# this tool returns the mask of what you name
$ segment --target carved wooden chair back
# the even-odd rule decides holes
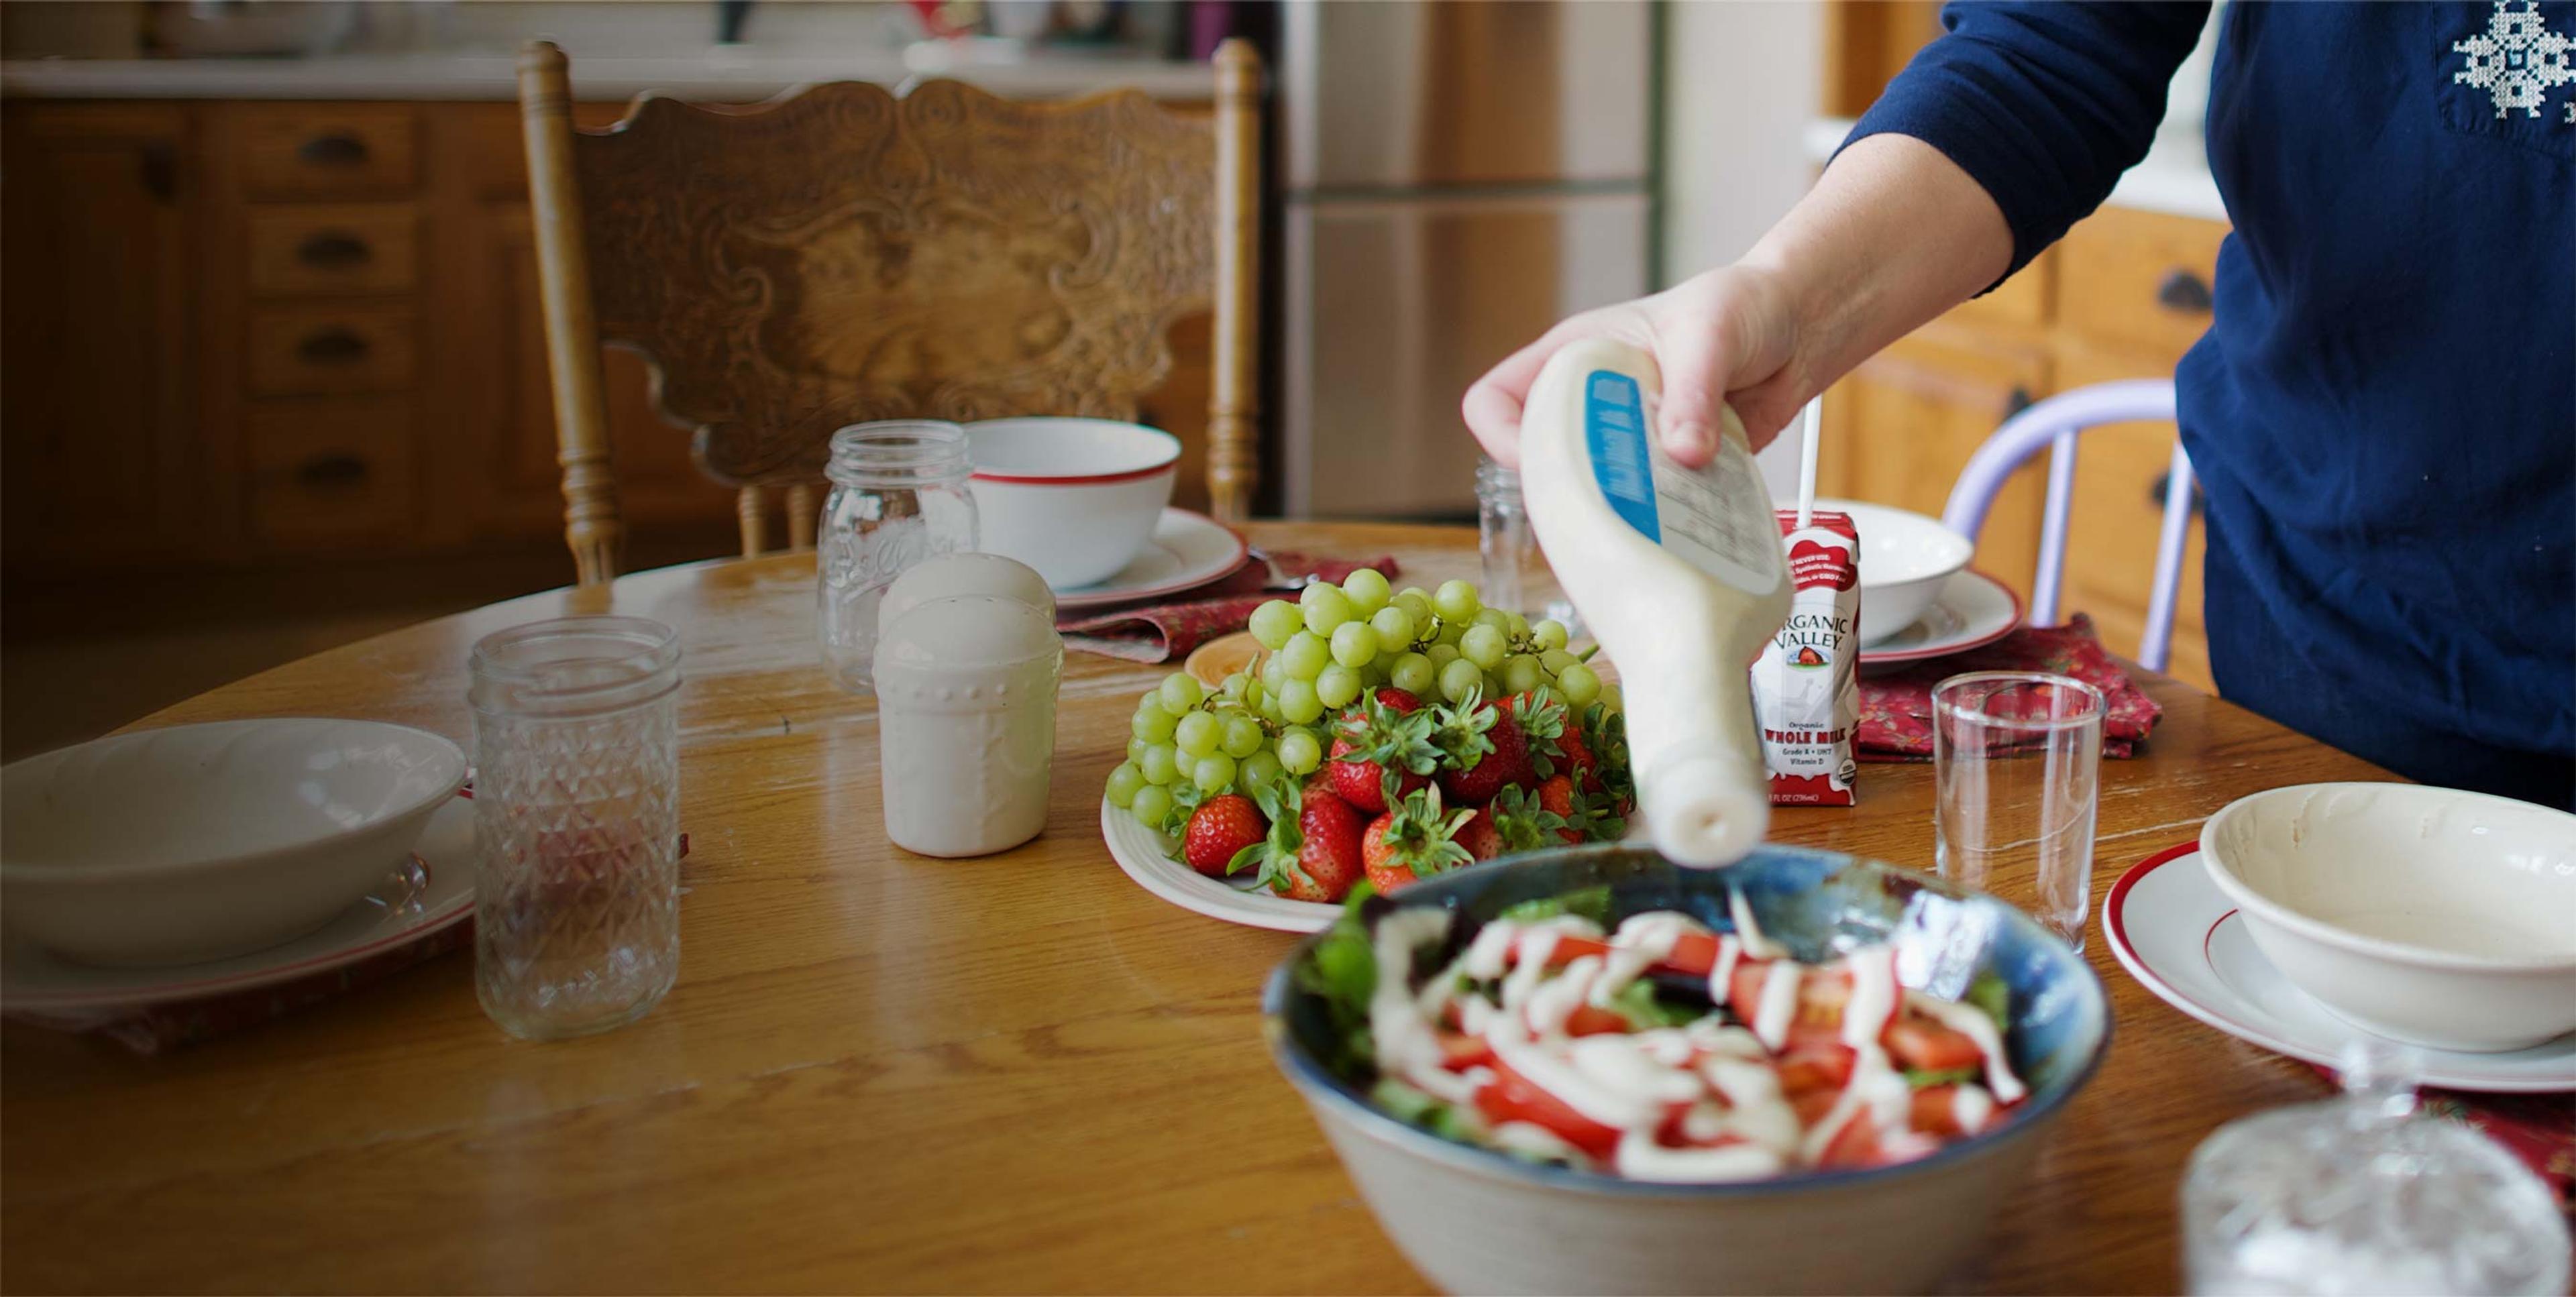
[[[1164,334],[1175,319],[1213,310],[1207,485],[1220,517],[1243,517],[1255,482],[1259,59],[1246,42],[1229,41],[1216,53],[1212,109],[1169,107],[1129,89],[1060,102],[1009,101],[953,81],[928,81],[900,97],[869,83],[829,83],[751,108],[708,108],[648,94],[607,131],[574,129],[566,55],[549,42],[532,42],[520,60],[520,86],[570,545],[584,585],[614,577],[622,534],[601,391],[600,344],[621,343],[649,357],[662,413],[694,431],[696,461],[715,479],[737,487],[745,555],[764,549],[765,491],[784,487],[790,547],[811,547],[830,433],[846,424],[901,416],[968,420],[1039,413],[1129,419],[1172,366]]]

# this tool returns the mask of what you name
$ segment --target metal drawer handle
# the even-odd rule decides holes
[[[364,480],[369,472],[367,462],[356,456],[343,453],[317,455],[302,463],[296,471],[297,480],[308,487],[330,488],[354,485]]]
[[[335,132],[306,139],[297,149],[297,156],[307,164],[326,167],[350,167],[364,164],[369,158],[369,149],[364,140],[351,134]]]
[[[2157,287],[2156,300],[2160,305],[2173,310],[2191,313],[2207,313],[2212,309],[2213,297],[2209,284],[2191,271],[2177,269],[2168,273]]]
[[[307,265],[328,269],[344,269],[365,263],[373,258],[371,247],[364,239],[344,232],[327,231],[310,235],[297,248],[296,257]]]
[[[318,365],[343,365],[361,361],[369,352],[372,346],[365,337],[345,327],[335,325],[320,329],[308,335],[297,344],[297,354],[306,363]]]

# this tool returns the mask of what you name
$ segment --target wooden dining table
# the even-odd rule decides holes
[[[10,1291],[758,1291],[1413,1292],[1427,1287],[1380,1230],[1263,1045],[1258,989],[1298,938],[1209,919],[1162,902],[1120,873],[1101,840],[1101,784],[1125,748],[1135,695],[1170,669],[1077,653],[1066,662],[1047,829],[1026,846],[983,859],[925,859],[887,842],[874,705],[834,688],[817,663],[810,553],[643,571],[604,586],[531,595],[325,652],[200,695],[140,725],[298,714],[361,717],[421,726],[470,744],[466,654],[486,632],[555,615],[615,611],[674,625],[686,650],[679,712],[685,858],[678,986],[647,1018],[609,1034],[543,1045],[507,1037],[477,1008],[470,953],[449,954],[276,1021],[155,1056],[14,1022],[0,1032],[0,1287]],[[2223,1121],[2326,1093],[2312,1070],[2209,1029],[2161,1003],[2112,961],[2096,918],[2086,954],[2109,991],[2116,1024],[2110,1055],[1953,1289],[2022,1292],[2168,1292],[2178,1289],[2176,1195],[2187,1154]],[[2136,672],[2165,715],[2138,756],[2102,764],[2094,897],[2134,861],[2196,836],[2203,819],[2239,796],[2287,783],[2391,777],[2362,761],[2164,677]],[[1866,765],[1856,808],[1780,810],[1773,838],[1932,868],[1930,765]],[[1265,523],[1248,528],[1255,544],[1321,554],[1396,557],[1404,584],[1478,575],[1473,531],[1415,526]]]

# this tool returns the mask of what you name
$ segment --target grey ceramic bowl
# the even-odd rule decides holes
[[[1765,931],[1809,961],[1879,940],[1895,943],[1906,984],[1955,997],[1980,970],[1996,971],[2012,990],[2008,1050],[2033,1095],[1999,1127],[1904,1165],[1711,1185],[1652,1184],[1526,1162],[1442,1138],[1380,1112],[1318,1058],[1331,1033],[1321,1000],[1299,987],[1293,973],[1314,947],[1311,938],[1274,972],[1265,990],[1265,1030],[1279,1067],[1300,1093],[1388,1235],[1425,1276],[1449,1291],[1542,1293],[1922,1291],[1978,1249],[1994,1211],[2023,1180],[2071,1096],[2090,1079],[2107,1047],[2110,1023],[2103,987],[2082,959],[2023,913],[1996,898],[1917,873],[1836,853],[1771,846],[1722,871],[1681,870],[1647,851],[1604,845],[1527,854],[1427,881],[1381,904],[1445,908],[1479,921],[1524,900],[1609,884],[1615,914],[1678,908],[1729,931],[1727,888],[1740,888]]]

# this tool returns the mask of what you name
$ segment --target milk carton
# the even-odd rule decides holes
[[[1856,528],[1848,514],[1813,512],[1808,527],[1798,527],[1794,510],[1777,513],[1794,590],[1788,619],[1765,647],[1752,669],[1752,685],[1772,805],[1851,805],[1856,802],[1854,734],[1858,710],[1856,633],[1859,614]]]

